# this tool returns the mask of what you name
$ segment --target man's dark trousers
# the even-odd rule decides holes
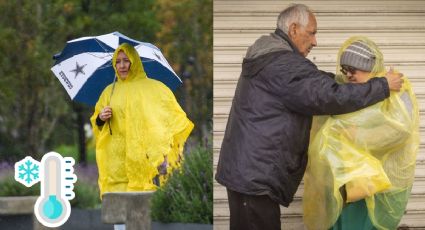
[[[227,189],[230,213],[230,230],[281,230],[280,213],[280,208],[278,203],[272,200],[269,196],[265,195],[248,195],[237,192]]]

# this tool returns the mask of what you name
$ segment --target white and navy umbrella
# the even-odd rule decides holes
[[[158,80],[165,84],[172,90],[174,90],[183,83],[173,70],[159,49],[155,46],[149,43],[141,42],[130,38],[118,32],[92,37],[84,37],[68,41],[63,51],[54,56],[55,64],[51,69],[64,87],[72,100],[85,103],[89,105],[95,105],[103,89],[114,81],[115,73],[112,64],[112,59],[115,49],[122,43],[128,43],[134,46],[140,56],[145,71],[148,77]]]

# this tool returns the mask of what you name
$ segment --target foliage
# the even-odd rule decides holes
[[[0,107],[0,160],[16,161],[28,155],[38,159],[49,149],[62,144],[75,145],[77,141],[77,122],[79,117],[83,116],[83,121],[88,122],[92,109],[81,105],[73,104],[59,82],[49,70],[53,63],[52,56],[60,51],[64,46],[67,40],[82,36],[96,35],[115,31],[119,31],[131,37],[150,42],[154,41],[160,26],[156,18],[157,10],[154,0],[133,1],[65,0],[40,0],[26,1],[19,0],[15,1],[0,1],[0,53],[4,54],[0,56],[0,99],[2,103]]]
[[[152,219],[166,223],[170,222],[197,223],[212,224],[213,197],[212,168],[212,153],[211,149],[198,148],[186,155],[181,167],[180,171],[174,172],[165,185],[156,191],[152,199]]]
[[[97,187],[83,182],[77,182],[74,186],[75,198],[70,201],[72,207],[88,209],[99,208],[100,206],[99,191]],[[40,196],[40,183],[33,186],[28,188],[25,186],[15,181],[13,177],[10,177],[0,181],[0,196]]]
[[[53,150],[53,151],[57,152],[64,157],[72,157],[77,162],[79,161],[78,150],[77,151],[77,146],[73,145],[61,145],[57,147]]]
[[[0,181],[0,196],[35,196],[40,194],[40,186],[37,184],[29,188],[23,185],[16,181],[15,181],[13,177],[10,177]]]
[[[99,190],[97,185],[85,184],[87,183],[77,181],[77,182],[74,186],[75,197],[74,199],[70,201],[72,207],[74,207],[84,209],[93,209],[100,208],[101,205],[99,195]]]
[[[103,34],[118,31],[132,38],[139,40],[150,42],[154,42],[156,38],[156,32],[161,28],[155,16],[159,13],[154,0],[122,1],[111,0],[107,1],[93,0],[92,1],[86,0],[81,2],[81,11],[80,11],[77,19],[79,23],[76,23],[82,28],[76,34],[76,37],[85,36],[88,34]],[[79,7],[76,3],[75,7]]]
[[[78,149],[76,145],[67,145],[63,144],[56,147],[52,150],[59,153],[63,156],[66,157],[73,157],[76,162],[79,162],[80,160],[78,152]],[[87,151],[87,163],[92,164],[96,163],[95,154],[95,150],[92,148],[88,148]]]
[[[41,151],[54,130],[59,119],[70,111],[64,94],[57,82],[49,73],[53,48],[60,40],[64,40],[64,35],[58,34],[54,27],[47,27],[45,23],[65,19],[61,14],[59,5],[62,1],[49,4],[41,4],[41,1],[0,1],[0,53],[5,54],[1,56],[0,63],[2,67],[0,71],[0,100],[2,104],[0,108],[0,140],[5,140],[0,143],[0,151],[8,158],[16,160],[25,155],[36,156],[36,153]]]
[[[202,143],[208,138],[212,129],[212,105],[213,97],[212,84],[213,80],[212,63],[212,42],[213,38],[212,27],[212,17],[213,5],[211,0],[157,0],[158,4],[160,8],[161,14],[158,14],[158,18],[162,24],[161,30],[158,35],[160,46],[168,59],[172,61],[173,67],[183,80],[183,86],[177,93],[180,99],[182,106],[189,116],[195,122],[195,128],[192,135],[198,138],[198,141]]]
[[[167,0],[131,0],[127,1],[105,0],[58,0],[8,1],[0,0],[0,54],[0,77],[0,136],[0,160],[16,161],[28,155],[38,159],[48,150],[60,145],[76,145],[79,139],[77,129],[82,125],[80,121],[87,123],[92,112],[92,108],[72,103],[59,82],[49,70],[53,63],[52,56],[62,50],[66,41],[77,37],[95,35],[118,31],[133,38],[153,43],[161,48],[172,66],[184,81],[184,86],[176,93],[185,110],[196,125],[193,135],[201,138],[209,135],[211,129],[212,107],[212,0],[181,0],[177,1]],[[80,141],[80,145],[86,145]]]

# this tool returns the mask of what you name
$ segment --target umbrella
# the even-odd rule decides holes
[[[59,80],[68,93],[72,100],[84,103],[93,106],[97,101],[103,89],[114,81],[115,73],[112,64],[112,59],[115,49],[122,43],[128,43],[134,46],[140,56],[145,71],[148,77],[158,80],[165,84],[172,90],[174,90],[183,83],[173,70],[159,49],[150,43],[142,42],[132,39],[118,32],[114,32],[108,34],[90,37],[84,37],[68,41],[62,52],[54,56],[55,63],[51,70]]]

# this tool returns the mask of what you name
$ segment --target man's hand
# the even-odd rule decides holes
[[[389,71],[386,73],[385,78],[387,79],[388,85],[390,90],[395,91],[400,91],[401,88],[403,83],[403,78],[402,80],[403,74],[399,73],[395,73],[392,66],[391,66]]]

